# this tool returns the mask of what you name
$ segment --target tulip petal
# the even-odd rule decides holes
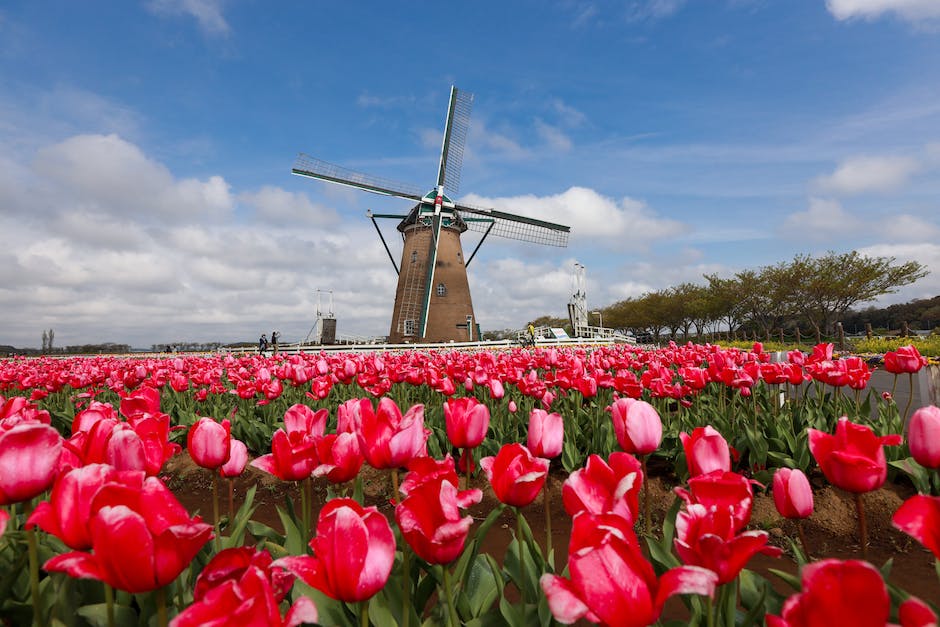
[[[894,526],[917,540],[940,559],[940,497],[935,497],[923,495],[915,495],[903,503],[893,515],[892,522]]]
[[[589,608],[578,596],[570,581],[564,578],[550,574],[544,574],[540,579],[540,585],[547,598],[549,608],[556,620],[563,624],[571,624],[584,617],[589,613]]]
[[[717,575],[710,570],[695,566],[681,566],[669,570],[660,577],[659,585],[654,603],[658,614],[668,598],[677,594],[694,594],[713,598],[718,579]]]
[[[300,596],[294,603],[285,617],[284,622],[284,627],[296,627],[302,624],[318,624],[318,612],[313,600],[308,597]]]
[[[101,581],[105,581],[105,575],[98,562],[93,555],[89,553],[76,551],[55,556],[47,561],[42,568],[48,572],[59,572],[67,574],[71,577],[76,578],[88,578]]]

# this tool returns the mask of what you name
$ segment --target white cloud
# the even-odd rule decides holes
[[[221,0],[151,0],[147,5],[148,9],[156,14],[175,16],[180,15],[187,15],[196,19],[200,27],[206,34],[214,36],[221,35],[226,35],[230,33],[230,26],[222,13]]]
[[[211,176],[205,180],[190,178],[176,180],[165,166],[147,157],[139,148],[116,135],[79,135],[42,149],[38,153],[34,165],[36,173],[48,184],[57,186],[71,198],[81,201],[98,212],[124,218],[131,215],[146,222],[159,221],[168,218],[208,219],[222,217],[235,205],[227,183],[221,176]]]
[[[323,227],[337,224],[340,218],[333,209],[311,201],[305,193],[294,193],[275,186],[265,186],[254,192],[247,192],[240,195],[240,199],[256,207],[259,221],[265,224],[288,226],[292,224],[305,224]]]
[[[894,13],[904,19],[911,21],[928,20],[940,18],[940,3],[935,0],[826,0],[826,6],[830,13],[838,20],[861,19],[875,19],[886,13]]]
[[[915,158],[899,156],[856,156],[843,161],[832,174],[820,177],[815,181],[816,186],[825,191],[838,194],[857,194],[867,192],[882,192],[894,190],[902,186],[921,169],[921,164]]]
[[[685,3],[685,0],[636,0],[629,3],[627,7],[627,19],[631,21],[654,20],[666,18],[674,14],[680,10]]]
[[[842,207],[838,201],[818,198],[810,198],[808,210],[801,212],[796,212],[786,217],[782,226],[782,232],[793,237],[820,240],[828,239],[839,234],[847,234],[858,228],[857,223]]]
[[[626,197],[617,202],[590,189],[579,187],[573,187],[560,194],[548,196],[529,195],[499,198],[489,198],[470,194],[464,199],[468,204],[487,207],[567,225],[572,228],[571,242],[585,244],[600,240],[609,245],[645,249],[650,242],[679,235],[686,230],[686,226],[677,221],[657,216],[641,201]]]
[[[915,216],[904,214],[892,216],[878,225],[878,230],[881,235],[892,241],[919,242],[940,239],[940,229],[937,225]]]
[[[536,131],[539,136],[547,145],[549,149],[555,152],[568,152],[572,147],[572,140],[559,128],[546,123],[540,119],[536,119],[535,123]]]

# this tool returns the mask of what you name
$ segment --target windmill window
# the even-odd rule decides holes
[[[444,283],[439,283],[436,289],[437,296],[441,297],[446,296],[447,292],[447,289]]]
[[[404,335],[409,336],[413,336],[415,332],[415,319],[406,319],[404,322]]]
[[[417,251],[412,251],[411,256],[411,262],[412,264],[416,263],[417,259]]]

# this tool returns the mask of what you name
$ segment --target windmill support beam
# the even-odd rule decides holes
[[[400,274],[399,268],[395,262],[394,258],[378,225],[376,221],[376,217],[385,217],[380,215],[374,215],[370,213],[369,216],[381,240],[391,262],[396,272],[396,276]]]
[[[491,221],[489,226],[480,240],[465,263],[465,267],[468,267],[470,263],[485,240],[490,233],[493,229],[495,225],[495,221]]]

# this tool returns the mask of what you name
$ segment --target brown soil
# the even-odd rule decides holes
[[[869,537],[868,560],[880,569],[888,560],[893,560],[889,581],[909,593],[928,600],[940,599],[940,583],[935,571],[933,555],[914,540],[891,526],[891,516],[904,500],[915,493],[909,486],[888,484],[881,489],[864,495]],[[827,485],[822,477],[811,477],[815,495],[815,512],[802,524],[807,543],[813,558],[861,559],[861,548],[857,535],[856,508],[852,495]],[[792,589],[768,570],[776,569],[796,574],[798,569],[791,552],[791,540],[798,542],[797,524],[780,517],[769,494],[758,492],[755,496],[751,527],[769,531],[772,543],[784,549],[785,555],[777,560],[759,554],[749,563],[748,568],[769,579],[780,593],[790,594]],[[233,482],[234,508],[240,507],[248,488],[257,486],[254,519],[279,530],[281,526],[276,510],[289,496],[299,508],[300,501],[297,487],[249,466],[243,475]],[[190,513],[200,513],[204,519],[212,519],[212,473],[195,465],[185,451],[167,462],[164,475],[169,486]],[[572,522],[562,508],[561,491],[566,474],[554,471],[549,482],[552,537],[556,567],[561,570],[567,558],[567,545]],[[365,500],[392,517],[390,475],[363,466]],[[483,550],[501,561],[513,536],[516,523],[513,513],[507,509],[489,531]],[[650,490],[654,528],[658,528],[674,499],[675,478],[655,475],[651,477]],[[536,501],[522,511],[537,540],[544,544],[546,528],[544,502],[540,496]],[[476,521],[482,521],[498,503],[481,475],[476,475],[472,485],[484,489],[484,500],[469,511]],[[326,484],[314,480],[314,520],[326,497]],[[222,479],[219,488],[222,515],[228,511],[228,482]]]

